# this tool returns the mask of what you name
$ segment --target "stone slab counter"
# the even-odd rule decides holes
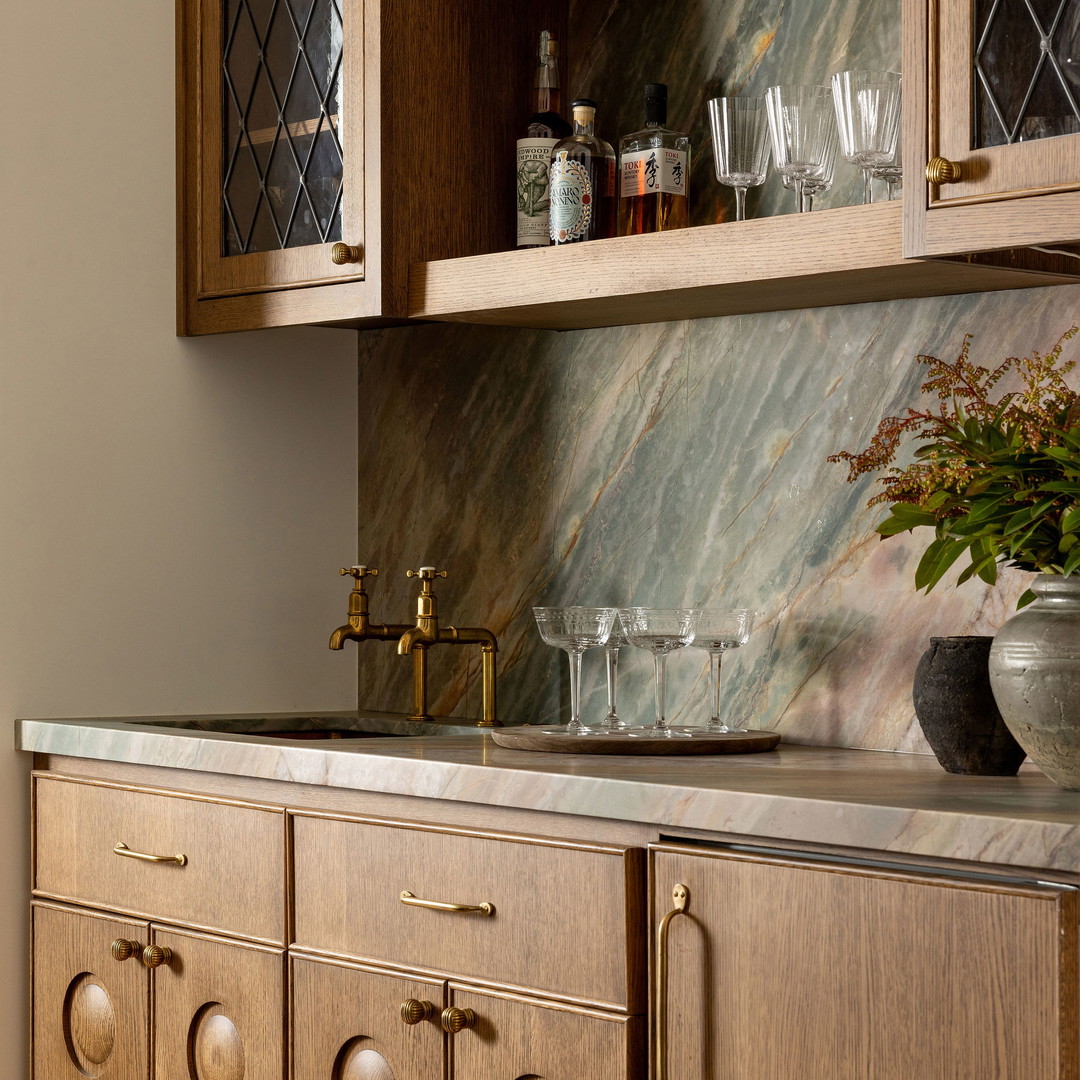
[[[383,737],[313,743],[279,739],[254,730],[218,730],[253,718],[139,718],[20,720],[16,726],[16,748],[39,753],[156,766],[652,824],[671,831],[699,830],[739,837],[858,848],[908,855],[1080,872],[1080,795],[1059,788],[1029,764],[1015,777],[967,777],[948,774],[929,756],[785,744],[774,751],[744,756],[661,758],[532,753],[498,747],[486,734],[432,734],[403,738]],[[290,718],[266,718],[271,728]]]

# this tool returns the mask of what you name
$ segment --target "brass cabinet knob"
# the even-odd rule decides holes
[[[425,1000],[409,999],[401,1003],[400,1010],[400,1015],[402,1022],[408,1025],[414,1025],[426,1020],[433,1018],[436,1012],[436,1007],[430,1002]]]
[[[358,246],[353,246],[338,242],[333,245],[331,252],[331,258],[333,263],[337,265],[342,265],[356,263],[360,263],[362,256],[362,249]]]
[[[939,185],[953,183],[960,181],[962,176],[962,171],[959,163],[939,157],[933,157],[926,166],[925,174],[928,181],[932,184]]]
[[[453,1007],[448,1007],[441,1013],[440,1023],[444,1031],[453,1034],[465,1029],[474,1027],[477,1019],[476,1014],[473,1009],[464,1009]]]
[[[111,945],[111,954],[114,959],[121,962],[138,955],[141,951],[142,947],[138,942],[131,940],[122,938],[118,938],[113,941]]]
[[[148,968],[152,969],[162,966],[168,966],[172,961],[174,952],[168,947],[153,945],[148,945],[142,950],[141,957],[142,963]]]

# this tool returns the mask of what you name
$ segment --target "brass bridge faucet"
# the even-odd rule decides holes
[[[439,722],[444,719],[429,715],[427,683],[428,669],[427,650],[437,644],[480,645],[482,670],[482,720],[472,722],[477,726],[500,726],[496,716],[496,667],[497,639],[491,631],[481,628],[440,627],[437,610],[437,599],[432,590],[432,582],[439,577],[446,578],[446,572],[427,566],[408,571],[406,576],[420,578],[421,591],[417,599],[417,615],[415,625],[371,624],[368,608],[368,596],[364,587],[365,577],[378,575],[378,571],[364,566],[339,570],[340,575],[351,575],[356,581],[349,598],[348,623],[332,632],[329,647],[334,650],[342,649],[346,640],[396,640],[398,655],[413,657],[413,712],[409,720]]]

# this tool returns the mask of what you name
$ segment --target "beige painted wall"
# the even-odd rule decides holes
[[[47,0],[7,10],[7,51],[0,73],[3,108],[0,257],[0,731],[10,731],[15,717],[352,707],[356,700],[356,653],[329,654],[325,638],[344,613],[346,593],[335,570],[356,556],[356,337],[351,332],[309,329],[186,341],[174,338],[173,113],[173,12],[170,0],[89,4],[82,0]],[[26,771],[29,763],[0,738],[0,954],[8,958],[0,984],[0,1042],[8,1062],[25,1060]]]

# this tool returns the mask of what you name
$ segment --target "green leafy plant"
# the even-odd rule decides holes
[[[971,334],[965,335],[959,357],[953,363],[923,354],[916,358],[929,369],[921,390],[938,398],[937,410],[907,408],[902,416],[883,417],[868,447],[855,455],[842,450],[827,460],[848,463],[850,483],[866,473],[885,471],[878,479],[883,488],[867,504],[889,503],[889,514],[876,528],[883,538],[921,527],[934,528],[935,536],[916,567],[915,586],[929,592],[966,551],[970,560],[959,575],[957,585],[975,576],[990,584],[996,583],[999,564],[1048,574],[1069,575],[1080,572],[1080,397],[1064,381],[1077,360],[1059,363],[1064,345],[1079,332],[1072,326],[1045,356],[1033,351],[1030,358],[1010,357],[991,370],[970,360]],[[912,463],[903,468],[892,465],[902,444],[913,439],[918,443]],[[997,384],[1010,372],[1023,388],[992,398]],[[1029,589],[1020,599],[1019,607],[1035,598]]]

